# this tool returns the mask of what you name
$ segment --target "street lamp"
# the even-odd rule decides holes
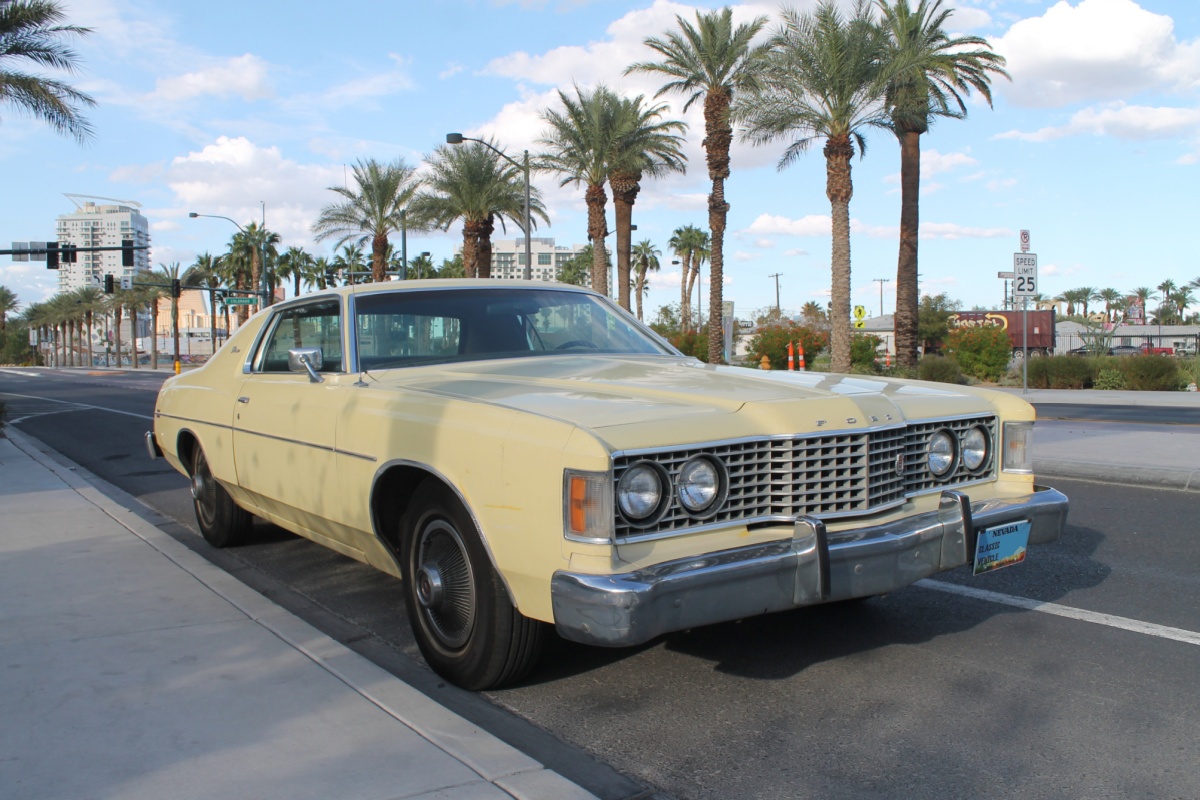
[[[526,262],[523,276],[525,280],[532,280],[532,258],[530,213],[531,203],[529,150],[524,150],[524,158],[523,165],[517,162],[502,151],[485,141],[470,137],[466,137],[459,133],[448,133],[445,140],[449,144],[460,144],[467,140],[479,143],[496,153],[510,163],[523,170],[525,195],[523,222],[523,229],[525,237],[525,248]]]
[[[264,218],[262,241],[260,248],[260,281],[259,292],[262,297],[263,307],[269,305],[269,294],[267,278],[266,249],[265,224],[265,203],[263,210]],[[232,223],[245,235],[245,229],[237,222],[231,218],[220,215],[200,214],[196,212],[189,212],[189,218],[196,218],[202,217],[223,219]]]

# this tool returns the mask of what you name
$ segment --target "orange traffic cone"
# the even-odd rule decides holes
[[[885,351],[885,366],[890,368],[891,364],[890,355],[890,351]]]
[[[794,356],[793,343],[789,341],[787,346],[788,352],[788,371],[795,371],[794,360]]]
[[[801,371],[805,371],[806,369],[804,349],[803,348],[802,343],[797,344],[798,354],[798,369]]]

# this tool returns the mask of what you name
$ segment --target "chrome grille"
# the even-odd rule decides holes
[[[943,427],[958,434],[975,425],[984,425],[994,449],[998,440],[996,417],[977,418],[922,422],[864,431],[757,439],[701,445],[671,451],[618,454],[614,460],[614,490],[624,471],[637,462],[652,461],[662,466],[674,485],[683,464],[694,457],[705,453],[719,458],[728,470],[728,497],[717,514],[699,521],[687,514],[673,497],[661,517],[647,525],[634,525],[618,514],[615,531],[618,539],[663,535],[703,525],[737,522],[747,523],[776,520],[790,520],[800,515],[830,518],[870,514],[901,502],[909,495],[993,477],[995,471],[993,451],[980,471],[970,473],[960,463],[952,475],[937,481],[926,470],[925,447],[930,434]]]

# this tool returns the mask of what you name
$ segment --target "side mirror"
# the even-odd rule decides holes
[[[323,378],[316,372],[323,367],[323,355],[321,347],[303,347],[288,350],[288,369],[293,372],[307,372],[311,382],[318,383],[323,382]]]

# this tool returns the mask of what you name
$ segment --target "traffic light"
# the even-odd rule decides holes
[[[122,240],[122,267],[131,267],[135,265],[134,258],[134,242],[131,240]]]
[[[59,269],[60,264],[59,253],[59,242],[46,242],[47,258],[47,269]]]
[[[63,244],[60,248],[62,263],[77,263],[77,246],[73,244]]]
[[[171,294],[172,298],[180,298],[182,293],[181,280],[179,279],[173,279],[171,283]]]
[[[104,277],[104,294],[114,294],[114,276],[110,274],[106,274]]]

